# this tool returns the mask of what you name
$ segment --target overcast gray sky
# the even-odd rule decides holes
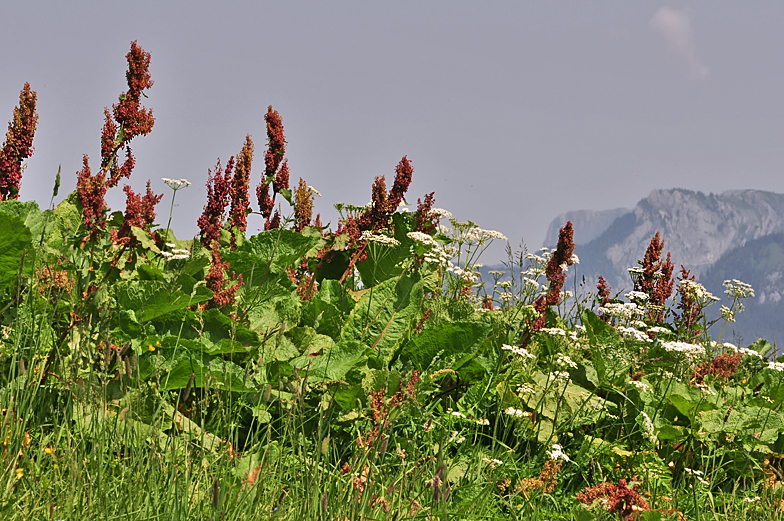
[[[171,193],[160,178],[188,178],[194,185],[179,193],[173,223],[179,237],[192,236],[206,198],[207,168],[238,153],[248,132],[257,144],[252,185],[259,181],[266,136],[263,116],[270,103],[283,117],[293,184],[301,176],[323,194],[315,208],[335,223],[334,202],[366,204],[374,176],[385,175],[391,183],[396,163],[406,154],[416,167],[408,201],[435,190],[437,205],[485,228],[500,230],[516,244],[522,239],[533,249],[542,244],[549,221],[566,210],[631,207],[653,189],[680,187],[710,192],[746,187],[784,193],[784,30],[784,2],[694,1],[690,2],[566,1],[296,1],[64,1],[4,0],[0,4],[0,45],[4,66],[0,79],[0,126],[10,119],[24,81],[38,92],[39,126],[20,196],[47,205],[58,165],[64,170],[60,200],[73,189],[84,152],[98,165],[103,112],[125,88],[126,54],[133,39],[150,53],[153,85],[145,102],[157,119],[152,133],[133,142],[137,165],[130,182],[138,192],[149,177],[155,190],[167,194],[158,207],[158,222],[166,222]],[[106,196],[112,210],[124,209],[124,195],[118,186]],[[500,245],[483,260],[490,264],[503,257]],[[263,223],[258,216],[248,222],[253,234]]]

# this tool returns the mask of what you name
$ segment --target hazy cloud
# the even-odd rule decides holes
[[[660,32],[671,47],[686,60],[690,75],[694,79],[705,79],[710,71],[697,57],[689,15],[684,11],[662,6],[655,14],[649,22],[650,27]]]

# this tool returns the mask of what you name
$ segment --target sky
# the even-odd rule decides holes
[[[384,174],[390,187],[396,165],[405,154],[416,168],[407,199],[415,207],[417,198],[434,191],[437,207],[448,209],[459,220],[504,233],[516,250],[522,240],[532,250],[542,245],[550,221],[568,210],[630,208],[654,189],[683,188],[717,193],[730,189],[758,189],[784,193],[784,69],[782,65],[784,2],[693,1],[689,2],[567,1],[523,1],[402,0],[380,2],[338,0],[300,1],[70,1],[4,0],[0,5],[0,46],[5,62],[0,80],[0,126],[10,119],[25,81],[38,93],[38,129],[22,183],[21,198],[48,206],[58,166],[62,165],[63,185],[56,203],[74,189],[84,153],[98,165],[103,112],[125,89],[126,55],[134,39],[150,54],[153,85],[144,101],[157,118],[152,132],[131,142],[138,163],[129,182],[138,193],[151,178],[153,190],[166,195],[157,208],[159,223],[168,221],[172,193],[161,178],[186,178],[194,184],[178,193],[171,224],[179,238],[191,237],[205,202],[208,169],[238,153],[248,133],[257,145],[251,185],[260,181],[266,137],[264,118],[268,104],[281,113],[293,185],[301,177],[321,192],[314,209],[336,226],[334,203],[366,204],[374,178]],[[107,192],[107,202],[113,210],[124,210],[125,197],[119,186]],[[496,243],[485,253],[484,262],[491,265],[504,258],[504,245]],[[249,218],[249,234],[264,228],[260,216]]]

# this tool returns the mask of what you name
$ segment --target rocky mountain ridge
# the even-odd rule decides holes
[[[765,252],[784,235],[784,194],[752,190],[733,190],[714,195],[683,189],[655,190],[636,205],[634,209],[617,216],[607,226],[609,212],[571,212],[558,217],[551,224],[546,245],[550,248],[556,244],[551,229],[558,230],[567,215],[579,217],[573,221],[576,251],[582,261],[575,271],[580,277],[585,276],[588,289],[593,288],[599,275],[604,276],[616,291],[632,289],[627,267],[637,266],[637,261],[642,258],[652,236],[659,231],[665,240],[664,251],[670,252],[678,274],[681,264],[718,296],[723,296],[717,270],[710,274],[712,267],[721,267],[721,277],[742,279],[744,273],[760,285],[754,305],[784,318],[784,311],[778,309],[784,296],[784,290],[779,291],[780,282],[784,283],[784,271],[777,262],[765,261],[765,267],[755,271],[752,263],[760,264]],[[581,234],[593,238],[587,242],[580,239]],[[740,272],[733,275],[732,270]]]

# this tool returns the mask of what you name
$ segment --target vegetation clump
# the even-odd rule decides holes
[[[509,251],[507,269],[480,278],[481,255],[491,242],[507,238],[435,207],[433,192],[418,199],[416,212],[401,209],[415,169],[406,155],[396,166],[390,191],[383,176],[375,177],[368,206],[335,205],[342,217],[334,231],[312,216],[318,191],[301,178],[291,190],[282,116],[270,106],[266,115],[267,146],[255,200],[266,231],[246,237],[255,144],[248,134],[238,155],[208,171],[207,199],[196,239],[178,240],[170,228],[174,198],[190,181],[163,179],[173,191],[167,227],[155,223],[160,194],[135,194],[127,185],[125,212],[107,209],[103,196],[134,171],[130,140],[151,133],[154,119],[139,101],[152,86],[149,55],[134,41],[128,56],[128,89],[105,115],[100,169],[93,175],[86,155],[75,192],[50,210],[17,200],[23,160],[32,153],[36,94],[25,84],[0,159],[0,460],[0,511],[4,519],[389,519],[641,519],[778,519],[784,506],[781,455],[784,451],[784,361],[764,339],[742,347],[711,337],[714,325],[734,320],[754,290],[738,280],[726,281],[728,304],[713,322],[703,312],[717,300],[682,267],[680,278],[658,232],[639,265],[630,269],[632,290],[621,298],[600,277],[597,292],[565,285],[579,265],[570,222],[562,229],[556,250]]]

